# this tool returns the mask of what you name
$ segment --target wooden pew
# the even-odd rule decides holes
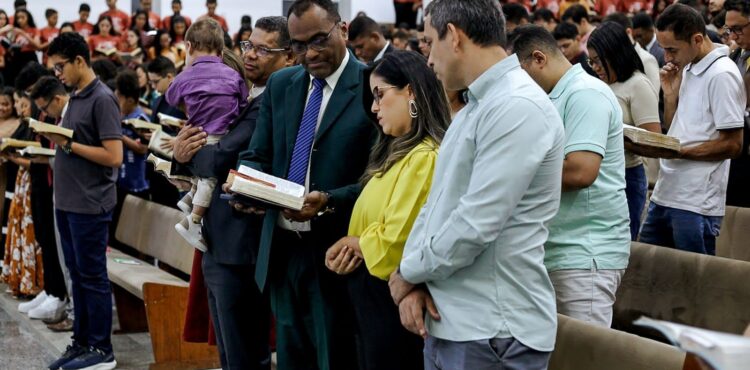
[[[151,338],[155,362],[150,369],[192,369],[221,367],[216,348],[207,344],[187,343],[182,340],[189,285],[185,280],[154,265],[110,247],[107,254],[107,268],[114,292],[121,332],[149,331]],[[145,255],[155,259],[161,267],[167,266],[188,276],[190,272],[194,250],[174,231],[174,226],[183,216],[180,211],[129,195],[124,201],[115,236],[118,241]],[[137,265],[122,262],[136,261]]]

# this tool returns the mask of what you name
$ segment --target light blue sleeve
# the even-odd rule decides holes
[[[570,153],[578,151],[589,151],[604,157],[610,128],[613,119],[617,116],[615,109],[619,109],[602,92],[592,89],[576,91],[570,96],[565,104],[565,111],[562,116],[565,129],[566,141],[564,152],[566,156]]]
[[[476,132],[472,174],[464,194],[444,194],[440,197],[455,196],[460,197],[458,205],[435,233],[429,234],[419,228],[420,235],[415,238],[410,237],[406,248],[410,253],[404,255],[400,267],[402,276],[412,284],[445,279],[458,270],[470,265],[490,245],[497,240],[507,221],[513,214],[553,144],[554,136],[548,124],[539,120],[546,116],[537,105],[524,98],[513,98],[507,103],[475,118],[481,120]],[[421,229],[421,219],[414,224]]]

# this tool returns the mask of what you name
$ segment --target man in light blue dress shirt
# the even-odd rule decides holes
[[[616,292],[628,263],[630,247],[629,214],[625,190],[625,164],[622,111],[617,99],[610,87],[600,80],[587,74],[580,65],[572,66],[558,48],[552,35],[542,27],[529,25],[517,28],[509,42],[522,67],[549,95],[564,123],[566,137],[562,182],[562,194],[559,212],[549,224],[550,235],[545,246],[545,263],[556,292],[558,313],[608,328],[611,324]]]
[[[402,322],[408,329],[425,337],[425,369],[546,369],[556,336],[556,316],[554,290],[544,265],[544,245],[548,235],[546,225],[556,214],[560,200],[564,136],[562,121],[547,96],[521,68],[516,57],[507,55],[502,46],[505,41],[504,20],[494,0],[436,0],[428,7],[425,22],[425,37],[432,47],[429,61],[448,91],[468,88],[468,103],[454,119],[441,146],[429,198],[418,216],[407,242],[400,268],[390,278],[391,293],[399,306]],[[423,323],[425,308],[429,314]]]

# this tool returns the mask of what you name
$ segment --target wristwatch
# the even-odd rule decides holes
[[[61,148],[65,154],[70,154],[72,153],[72,139],[68,139],[67,141]]]
[[[323,191],[320,192],[325,195],[327,200],[325,207],[321,210],[319,211],[317,215],[318,217],[335,212],[334,201],[333,195],[329,192]]]

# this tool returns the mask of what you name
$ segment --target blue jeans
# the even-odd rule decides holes
[[[628,204],[630,223],[631,240],[637,240],[638,235],[641,224],[641,218],[646,200],[648,188],[648,182],[644,165],[642,164],[638,166],[626,169],[625,180],[626,178],[626,195]]]
[[[551,356],[551,352],[540,352],[526,346],[514,338],[497,338],[473,341],[457,342],[437,338],[428,335],[424,347],[424,370],[546,370]]]
[[[706,216],[692,212],[658,205],[652,202],[649,207],[647,218],[641,230],[640,241],[644,243],[675,248],[680,250],[704,254],[715,255],[715,248],[716,238],[719,234],[722,217],[716,216]]]
[[[66,264],[71,277],[75,319],[73,340],[82,346],[92,346],[108,353],[112,351],[111,339],[112,319],[112,297],[111,288],[107,273],[106,260],[106,252],[108,237],[108,228],[112,218],[112,212],[92,215],[62,211],[58,209],[56,213],[59,233]]]

